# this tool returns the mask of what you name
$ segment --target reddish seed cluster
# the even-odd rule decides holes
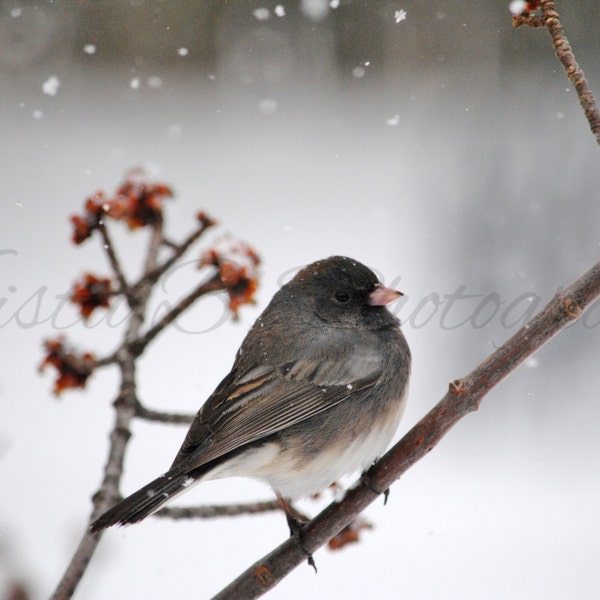
[[[235,316],[240,306],[254,301],[254,295],[258,286],[257,269],[260,259],[255,251],[248,245],[238,241],[227,240],[202,254],[199,267],[211,265],[218,268],[221,281],[228,293],[230,299],[228,306]]]
[[[109,308],[109,300],[113,293],[111,280],[107,278],[100,278],[88,273],[83,276],[81,280],[75,283],[73,289],[70,299],[73,303],[78,305],[81,313],[84,319],[88,319],[96,308]]]
[[[104,215],[117,220],[123,220],[132,230],[147,226],[152,226],[162,222],[162,204],[164,200],[173,196],[171,188],[165,184],[148,182],[137,172],[132,172],[118,189],[113,197],[107,199],[103,192],[98,192],[86,201],[84,216],[75,215],[70,218],[74,228],[72,237],[72,241],[76,244],[82,244],[101,223]]]
[[[208,215],[203,211],[199,211],[196,216],[197,220],[201,223],[204,229],[217,225],[219,222]]]
[[[72,239],[73,243],[78,245],[91,236],[93,230],[97,228],[102,219],[104,200],[104,193],[98,192],[92,197],[88,198],[85,205],[85,212],[83,216],[73,215],[70,219],[73,226],[73,230]]]
[[[364,519],[359,518],[354,521],[344,528],[335,536],[328,541],[328,548],[333,551],[338,550],[349,544],[356,543],[360,540],[360,530],[371,529],[372,525]]]
[[[173,193],[170,187],[162,183],[151,184],[138,177],[130,176],[118,189],[115,196],[110,202],[109,215],[116,219],[123,219],[132,230],[162,222],[162,202],[166,199],[172,197]]]
[[[53,366],[58,372],[58,376],[55,382],[54,389],[55,395],[58,395],[66,389],[73,388],[83,388],[94,369],[95,360],[92,354],[88,353],[81,355],[76,354],[69,349],[65,344],[64,338],[60,337],[56,339],[45,341],[44,346],[46,351],[46,355],[40,366],[40,371],[42,371],[49,365]]]

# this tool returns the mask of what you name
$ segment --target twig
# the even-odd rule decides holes
[[[366,474],[367,479],[348,491],[342,502],[334,502],[302,529],[302,548],[294,536],[253,565],[215,596],[213,600],[259,597],[273,587],[298,565],[347,525],[378,497],[377,490],[382,493],[408,469],[432,450],[457,421],[478,408],[482,398],[498,383],[518,367],[522,362],[556,334],[580,316],[582,312],[600,293],[600,261],[565,290],[555,295],[546,307],[473,371],[464,378],[452,382],[445,397],[381,459]]]
[[[98,491],[93,497],[94,505],[90,522],[114,504],[119,498],[119,485],[123,470],[123,463],[128,442],[131,436],[130,424],[135,415],[136,397],[135,361],[137,355],[130,351],[132,341],[138,339],[151,289],[151,284],[147,283],[138,290],[135,299],[128,293],[127,297],[132,309],[123,344],[116,354],[116,360],[121,372],[121,383],[119,395],[114,404],[116,409],[115,424],[111,433],[108,459],[104,471],[103,481]],[[91,534],[87,526],[80,543],[50,600],[65,600],[72,597],[93,555],[102,534]],[[155,268],[162,235],[162,220],[153,225],[150,243],[145,266],[145,273]],[[127,291],[126,284],[107,232],[103,224],[100,227],[107,252],[114,262],[113,268]]]
[[[580,104],[599,145],[600,143],[600,114],[597,107],[596,102],[583,73],[576,61],[559,19],[559,15],[556,10],[554,0],[541,0],[544,21],[552,38],[557,57],[563,66],[568,77],[577,92]]]
[[[112,354],[107,356],[100,359],[95,360],[94,365],[94,369],[96,369],[104,367],[117,362],[117,351]]]
[[[577,63],[562,26],[553,0],[540,0],[541,16],[528,12],[513,17],[513,26],[518,27],[525,25],[533,27],[546,27],[552,39],[556,54],[577,94],[582,108],[597,142],[600,144],[600,113],[593,95],[583,72]]]
[[[141,353],[144,349],[159,333],[179,316],[200,297],[211,292],[225,289],[218,272],[213,276],[202,282],[189,294],[185,297],[170,311],[158,322],[152,327],[142,336],[133,341],[132,344],[137,354]]]
[[[513,15],[513,26],[516,28],[526,25],[533,28],[540,28],[545,26],[542,17],[534,14],[527,14],[523,15]]]
[[[160,265],[151,271],[145,274],[141,281],[147,281],[154,282],[173,265],[206,230],[206,229],[211,226],[211,221],[201,221],[197,229],[192,232],[181,244],[176,244],[167,240],[163,236],[162,244],[172,249],[173,251],[172,255]]]
[[[115,276],[116,276],[120,286],[120,290],[127,299],[129,304],[131,303],[130,289],[121,268],[113,244],[103,219],[101,219],[98,223],[97,227],[101,235],[103,242],[103,247],[107,255]]]
[[[121,384],[119,396],[115,402],[116,411],[115,423],[110,436],[109,456],[104,471],[103,481],[98,491],[94,496],[94,508],[90,518],[90,522],[115,503],[119,498],[119,484],[123,469],[123,463],[126,449],[130,436],[130,423],[134,415],[135,387],[135,358],[128,353],[122,350],[119,354],[118,364],[121,371]],[[65,600],[72,597],[91,559],[102,534],[91,534],[87,526],[80,543],[50,600]],[[144,304],[140,303],[132,313],[127,333],[131,335],[141,326]]]
[[[72,597],[79,582],[83,576],[99,542],[99,536],[90,535],[86,533],[82,538],[70,563],[54,593],[50,596],[50,600],[62,600]]]
[[[174,520],[181,519],[185,519],[200,518],[204,519],[235,516],[261,513],[282,510],[280,503],[276,500],[251,503],[223,505],[209,505],[193,507],[165,507],[155,513],[155,517],[169,518]]]
[[[175,413],[170,413],[149,409],[144,406],[138,401],[136,401],[135,408],[135,415],[136,417],[150,421],[175,424],[189,424],[193,421],[194,415]]]
[[[117,198],[100,204],[103,194],[88,200],[84,216],[73,216],[71,220],[75,228],[72,238],[75,244],[83,243],[98,228],[103,246],[120,289],[111,291],[111,295],[125,295],[130,311],[125,332],[118,349],[105,358],[94,360],[90,354],[82,355],[87,369],[91,360],[94,370],[114,363],[119,367],[121,379],[119,394],[114,402],[115,420],[111,433],[108,454],[101,485],[93,497],[93,508],[89,523],[121,499],[119,490],[126,450],[131,434],[131,421],[136,417],[154,421],[189,424],[193,419],[192,415],[161,412],[148,409],[139,402],[136,390],[136,362],[138,357],[159,332],[166,327],[203,295],[216,290],[228,289],[233,303],[232,288],[238,281],[222,282],[220,265],[221,255],[215,249],[211,250],[213,273],[184,298],[158,323],[143,334],[142,330],[151,293],[160,276],[176,262],[204,232],[216,222],[202,212],[197,215],[200,225],[179,245],[167,241],[163,234],[163,215],[161,205],[163,198],[173,194],[165,184],[147,185],[128,178],[117,194]],[[102,215],[126,222],[131,229],[150,227],[150,238],[142,273],[137,283],[130,285],[127,281]],[[87,526],[79,545],[51,598],[55,600],[66,600],[72,597],[92,557],[102,533],[91,534]],[[265,502],[256,504],[172,510],[172,517],[229,515],[278,509],[278,503]],[[52,364],[59,370],[59,381],[73,364],[58,356],[51,362],[50,353],[42,365]],[[250,278],[247,290],[235,297],[235,307],[242,303],[251,301],[256,281]],[[90,373],[86,372],[75,373],[81,377],[61,387],[80,387]],[[105,304],[104,300],[84,305],[84,298],[78,302],[88,312]],[[171,255],[159,265],[159,253],[163,247],[171,248]],[[62,340],[49,345],[48,352],[63,350]],[[243,251],[256,258],[256,253],[245,245]],[[164,511],[162,517],[169,515],[169,511]]]
[[[163,237],[163,221],[161,217],[157,223],[151,229],[152,233],[151,234],[150,243],[145,266],[144,271],[146,273],[150,273],[156,269],[157,265],[158,255]]]

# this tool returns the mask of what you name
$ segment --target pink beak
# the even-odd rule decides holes
[[[390,288],[386,288],[380,284],[369,294],[369,304],[376,306],[384,306],[402,296],[404,294],[401,292]]]

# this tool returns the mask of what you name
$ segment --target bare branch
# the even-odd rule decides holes
[[[211,292],[225,289],[218,273],[202,282],[189,294],[185,297],[157,323],[152,327],[140,338],[132,341],[133,346],[138,354],[163,330],[188,308],[199,298],[204,295]]]
[[[54,593],[50,596],[50,600],[60,600],[67,599],[72,597],[79,582],[83,576],[98,544],[100,536],[85,533],[82,538],[78,547],[70,563]]]
[[[253,565],[215,596],[213,600],[259,597],[273,587],[310,555],[345,527],[407,470],[432,450],[457,421],[478,408],[481,400],[494,386],[513,371],[528,357],[560,331],[579,317],[583,311],[600,293],[600,261],[564,291],[555,295],[545,308],[467,376],[451,383],[448,392],[440,402],[420,421],[379,461],[366,473],[361,483],[348,491],[343,500],[331,504],[302,529],[300,544],[296,537],[292,537]]]
[[[152,273],[156,268],[158,256],[163,237],[163,221],[161,217],[151,229],[152,233],[144,271],[144,273]]]
[[[208,228],[212,226],[215,222],[207,218],[200,220],[199,225],[180,245],[167,240],[163,236],[162,243],[173,250],[173,254],[159,266],[145,274],[141,282],[146,281],[154,282],[174,264]]]
[[[266,501],[251,503],[224,505],[211,505],[192,507],[165,507],[155,513],[154,517],[168,518],[176,520],[181,519],[187,519],[200,518],[204,519],[235,516],[262,513],[282,510],[280,503],[276,500]]]
[[[94,364],[94,369],[96,369],[107,366],[113,364],[117,362],[117,353],[115,352],[110,355],[100,359],[97,359]]]
[[[119,283],[121,290],[120,290],[127,299],[130,300],[130,289],[121,268],[111,239],[103,219],[100,219],[97,227],[100,232],[103,242],[103,247],[107,255],[114,273]]]
[[[149,421],[174,424],[189,424],[193,421],[194,415],[175,413],[170,413],[149,409],[144,406],[138,401],[136,401],[135,409],[136,411],[135,416]]]
[[[533,27],[540,27],[545,26],[548,30],[553,41],[555,52],[578,96],[580,104],[589,123],[592,132],[600,145],[600,115],[593,95],[583,72],[577,63],[562,26],[553,0],[540,0],[541,16],[533,12],[527,12],[513,17],[513,27],[519,27],[525,25]]]
[[[113,505],[120,498],[119,484],[123,471],[123,463],[128,442],[131,436],[130,424],[135,415],[136,394],[135,363],[136,356],[130,350],[130,341],[138,339],[140,329],[143,324],[145,310],[152,286],[147,285],[138,293],[132,308],[123,346],[117,353],[117,362],[121,371],[121,383],[119,396],[114,404],[116,409],[115,423],[111,433],[108,459],[104,469],[103,481],[98,491],[93,497],[94,505],[90,522]],[[50,600],[65,600],[72,597],[98,544],[101,534],[92,534],[87,526],[80,543]],[[161,221],[152,227],[152,236],[146,262],[146,270],[154,269],[162,235]],[[108,239],[104,225],[100,225],[104,240]],[[112,244],[107,252],[117,260]],[[122,273],[117,261],[115,273]]]
[[[552,38],[556,55],[563,66],[568,77],[577,92],[581,106],[599,145],[600,143],[600,116],[595,99],[590,89],[583,72],[578,65],[560,22],[553,0],[541,0],[544,21]]]
[[[127,444],[130,438],[130,423],[134,415],[133,404],[135,397],[135,363],[132,357],[126,356],[124,360],[119,361],[122,377],[120,394],[115,403],[116,410],[115,423],[110,436],[109,455],[104,470],[104,475],[102,483],[98,491],[93,497],[94,508],[90,518],[90,522],[115,503],[120,497],[118,488],[123,468],[123,463]],[[72,597],[78,584],[83,576],[97,546],[101,534],[91,534],[87,526],[79,545],[50,600],[65,600]]]
[[[117,194],[127,195],[125,203],[120,196],[102,205],[96,198],[87,200],[85,217],[76,216],[71,219],[75,228],[72,240],[78,245],[87,239],[95,228],[100,230],[104,249],[121,288],[116,292],[125,296],[130,308],[127,327],[120,345],[114,353],[100,360],[94,360],[90,353],[82,356],[90,364],[89,370],[114,363],[119,367],[121,379],[120,390],[114,403],[115,421],[110,436],[108,455],[100,488],[93,497],[93,509],[89,523],[121,499],[119,489],[127,446],[131,435],[130,429],[131,421],[136,417],[154,421],[189,424],[194,416],[155,411],[145,408],[138,400],[136,390],[136,359],[160,331],[167,326],[202,295],[215,290],[226,289],[219,270],[200,284],[158,323],[143,335],[141,333],[151,292],[161,274],[167,270],[214,221],[202,212],[197,215],[200,225],[181,245],[166,243],[163,234],[162,198],[171,194],[170,188],[162,184],[150,186],[128,179]],[[103,212],[115,219],[125,220],[130,228],[150,227],[151,234],[141,277],[137,284],[130,286],[127,282],[108,231],[102,218]],[[87,526],[79,545],[51,598],[55,600],[66,600],[72,597],[96,549],[101,533],[92,534]],[[266,511],[280,508],[276,501],[229,507],[212,507],[174,511],[172,518],[183,518],[186,514],[190,516],[214,516]],[[173,253],[162,265],[158,266],[158,258],[161,247],[166,245],[173,249]],[[60,370],[64,361],[58,362],[61,355],[52,362],[47,357],[43,364],[52,364]],[[80,368],[78,373],[83,384],[89,373]],[[62,351],[62,341],[58,340],[50,350]],[[252,301],[252,292],[244,295],[244,302]],[[72,381],[68,387],[74,387]]]

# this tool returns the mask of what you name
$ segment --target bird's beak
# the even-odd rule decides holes
[[[376,306],[384,306],[402,296],[404,294],[402,292],[389,288],[384,287],[383,285],[379,284],[369,295],[369,304]]]

